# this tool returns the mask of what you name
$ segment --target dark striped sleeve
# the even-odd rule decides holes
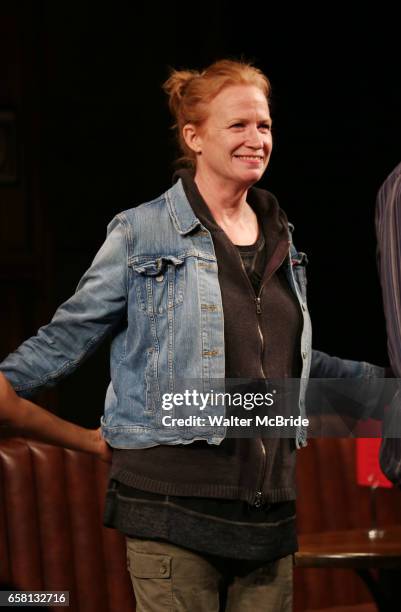
[[[384,310],[386,321],[389,359],[393,371],[396,377],[401,378],[401,164],[399,164],[387,178],[378,192],[376,204],[376,225],[378,266],[382,290]]]

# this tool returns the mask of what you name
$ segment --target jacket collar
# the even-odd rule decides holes
[[[183,235],[190,233],[193,229],[201,224],[200,220],[195,215],[188,200],[183,187],[182,179],[181,178],[166,192],[166,196],[168,211],[175,227],[178,232]]]
[[[189,233],[196,227],[203,224],[213,233],[217,232],[221,233],[222,229],[217,224],[193,181],[193,173],[187,169],[180,169],[174,173],[173,180],[174,184],[166,193],[167,204],[169,213],[175,227],[180,234],[184,235]],[[288,221],[285,213],[279,206],[275,197],[269,192],[252,186],[248,192],[248,201],[256,213],[263,227],[265,236],[269,236],[269,242],[274,242],[284,238],[288,241],[289,237]]]

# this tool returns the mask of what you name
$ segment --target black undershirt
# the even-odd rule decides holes
[[[255,507],[243,501],[195,497],[169,496],[142,491],[111,479],[107,492],[104,525],[115,528],[129,536],[168,541],[174,544],[200,552],[235,559],[244,559],[268,561],[294,553],[297,549],[294,500]],[[253,245],[237,247],[249,278],[257,295],[266,262],[266,249],[265,238],[261,231],[257,240]]]

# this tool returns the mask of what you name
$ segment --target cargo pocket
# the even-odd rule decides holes
[[[138,304],[141,310],[153,316],[165,315],[171,309],[182,304],[184,298],[185,276],[185,259],[169,255],[167,256],[162,256],[156,259],[142,259],[132,264],[135,275],[134,279]]]
[[[171,581],[171,557],[167,555],[137,552],[128,547],[127,552],[127,565],[131,578],[137,603],[137,608],[141,610],[158,611],[169,611],[173,610],[172,584]]]

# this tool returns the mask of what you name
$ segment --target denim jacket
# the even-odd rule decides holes
[[[118,214],[108,226],[107,237],[90,267],[80,281],[74,295],[59,307],[50,323],[40,328],[37,335],[27,340],[0,364],[0,368],[20,395],[28,396],[40,388],[52,385],[72,372],[99,344],[110,331],[113,335],[110,359],[111,380],[106,394],[104,414],[101,419],[103,435],[110,445],[117,448],[145,448],[161,444],[186,444],[202,438],[211,444],[219,444],[225,437],[225,428],[218,426],[181,428],[165,427],[162,423],[162,398],[164,393],[174,392],[182,381],[196,380],[205,389],[212,389],[215,381],[224,381],[225,369],[223,312],[215,252],[211,235],[194,214],[180,181],[158,198]],[[304,258],[292,244],[290,227],[290,255],[283,264],[289,284],[299,303],[303,324],[300,346],[302,365],[299,399],[299,414],[305,416],[305,394],[312,361],[312,374],[316,377],[341,377],[382,376],[382,369],[365,363],[337,359],[315,351],[311,350],[311,324],[306,303],[306,284]],[[296,433],[296,446],[304,446],[306,438],[305,428],[298,427]]]

